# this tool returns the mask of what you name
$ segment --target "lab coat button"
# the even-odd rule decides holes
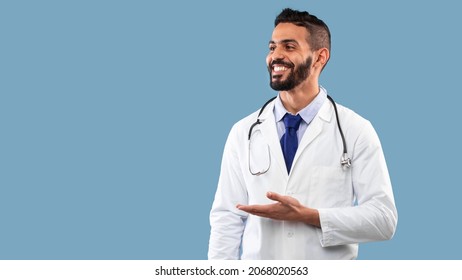
[[[293,232],[290,232],[287,234],[288,238],[292,238],[294,234]]]

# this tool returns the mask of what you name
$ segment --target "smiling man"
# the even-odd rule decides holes
[[[269,45],[269,52],[266,60],[270,77],[270,87],[279,92],[276,98],[269,101],[259,110],[235,124],[231,130],[225,146],[217,191],[210,215],[211,229],[208,259],[356,259],[358,254],[358,243],[391,239],[394,234],[397,223],[397,214],[389,175],[379,139],[370,122],[348,109],[335,103],[319,84],[318,79],[330,56],[330,33],[326,23],[307,12],[285,9],[278,15]]]

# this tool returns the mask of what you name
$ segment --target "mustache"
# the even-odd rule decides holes
[[[274,60],[270,63],[270,67],[274,66],[276,64],[285,66],[289,68],[293,68],[295,65],[292,63],[284,61],[285,60],[277,59],[279,60]]]

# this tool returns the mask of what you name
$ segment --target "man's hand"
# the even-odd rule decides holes
[[[320,227],[319,212],[315,209],[309,208],[302,205],[298,200],[294,198],[289,196],[285,196],[272,192],[268,192],[267,195],[268,198],[276,202],[276,203],[264,205],[242,205],[238,204],[236,207],[240,210],[244,211],[250,214],[255,215],[262,217],[269,218],[277,220],[296,221],[307,223],[315,226]]]

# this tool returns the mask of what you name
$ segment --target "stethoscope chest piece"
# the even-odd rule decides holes
[[[341,160],[341,164],[344,169],[347,169],[351,167],[351,159],[349,158],[347,153],[344,153],[342,156]]]

